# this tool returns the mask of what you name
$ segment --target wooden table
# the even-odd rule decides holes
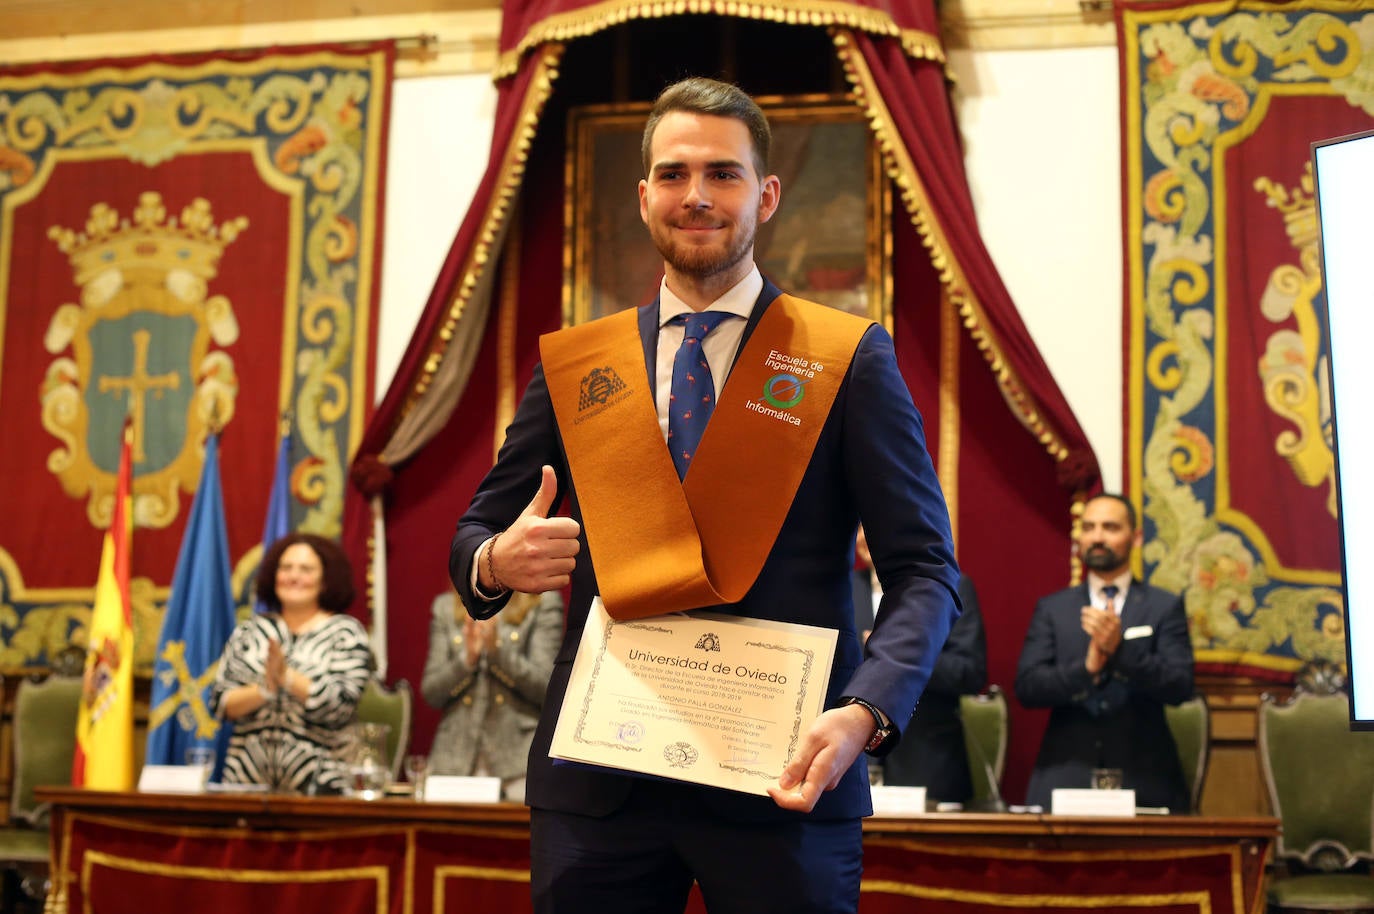
[[[39,798],[52,804],[53,893],[47,911],[104,914],[183,914],[187,910],[367,912],[373,914],[528,911],[528,812],[523,806],[417,803],[401,798],[375,801],[254,794],[179,796],[44,788]],[[1278,827],[1277,819],[1144,816],[1126,819],[997,814],[952,813],[865,820],[865,866],[860,911],[864,914],[995,911],[1073,914],[1105,910],[1263,914],[1264,875]],[[703,910],[695,893],[690,910]]]

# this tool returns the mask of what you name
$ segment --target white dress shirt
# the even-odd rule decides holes
[[[1104,579],[1090,572],[1088,576],[1088,584],[1090,593],[1091,605],[1100,609],[1111,609],[1120,617],[1131,582],[1131,574],[1129,570],[1114,579]],[[1110,585],[1114,585],[1119,589],[1113,601],[1109,601],[1107,597],[1103,592],[1103,588]]]
[[[711,369],[717,402],[742,339],[748,318],[763,287],[763,279],[755,265],[748,275],[707,307],[707,311],[722,311],[737,315],[740,320],[726,320],[704,337],[702,348]],[[684,337],[685,327],[678,323],[668,323],[675,317],[693,310],[667,288],[666,281],[660,281],[659,333],[656,358],[656,408],[661,432],[666,443],[668,432],[668,407],[671,388],[674,359]]]

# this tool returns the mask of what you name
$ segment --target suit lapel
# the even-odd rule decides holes
[[[1079,646],[1080,651],[1085,654],[1091,639],[1089,635],[1083,630],[1081,620],[1081,608],[1092,604],[1090,589],[1085,574],[1083,582],[1077,587],[1078,600],[1071,617],[1068,621],[1072,632],[1074,632],[1075,644]]]
[[[732,369],[767,308],[769,304],[781,294],[780,290],[764,277],[763,286],[746,322],[746,326],[731,364]]]
[[[656,296],[654,301],[639,308],[639,330],[645,357],[645,363],[651,399],[656,404],[656,389],[657,373],[656,364],[657,356],[659,300]]]
[[[1127,593],[1121,615],[1121,627],[1124,632],[1127,628],[1140,624],[1146,612],[1146,595],[1143,584],[1133,578]]]

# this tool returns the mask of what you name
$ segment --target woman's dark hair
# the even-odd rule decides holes
[[[272,610],[279,611],[281,606],[275,590],[275,578],[282,555],[291,545],[303,543],[310,547],[320,560],[322,567],[321,589],[318,599],[321,609],[331,612],[343,612],[352,604],[355,594],[351,565],[343,549],[334,541],[316,534],[295,532],[283,537],[272,544],[261,561],[256,579],[255,592],[258,599]]]

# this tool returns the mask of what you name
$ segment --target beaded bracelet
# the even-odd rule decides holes
[[[493,582],[498,592],[503,592],[508,589],[501,581],[494,569],[494,553],[497,541],[504,531],[500,531],[493,536],[487,547],[486,560],[489,576]]]

